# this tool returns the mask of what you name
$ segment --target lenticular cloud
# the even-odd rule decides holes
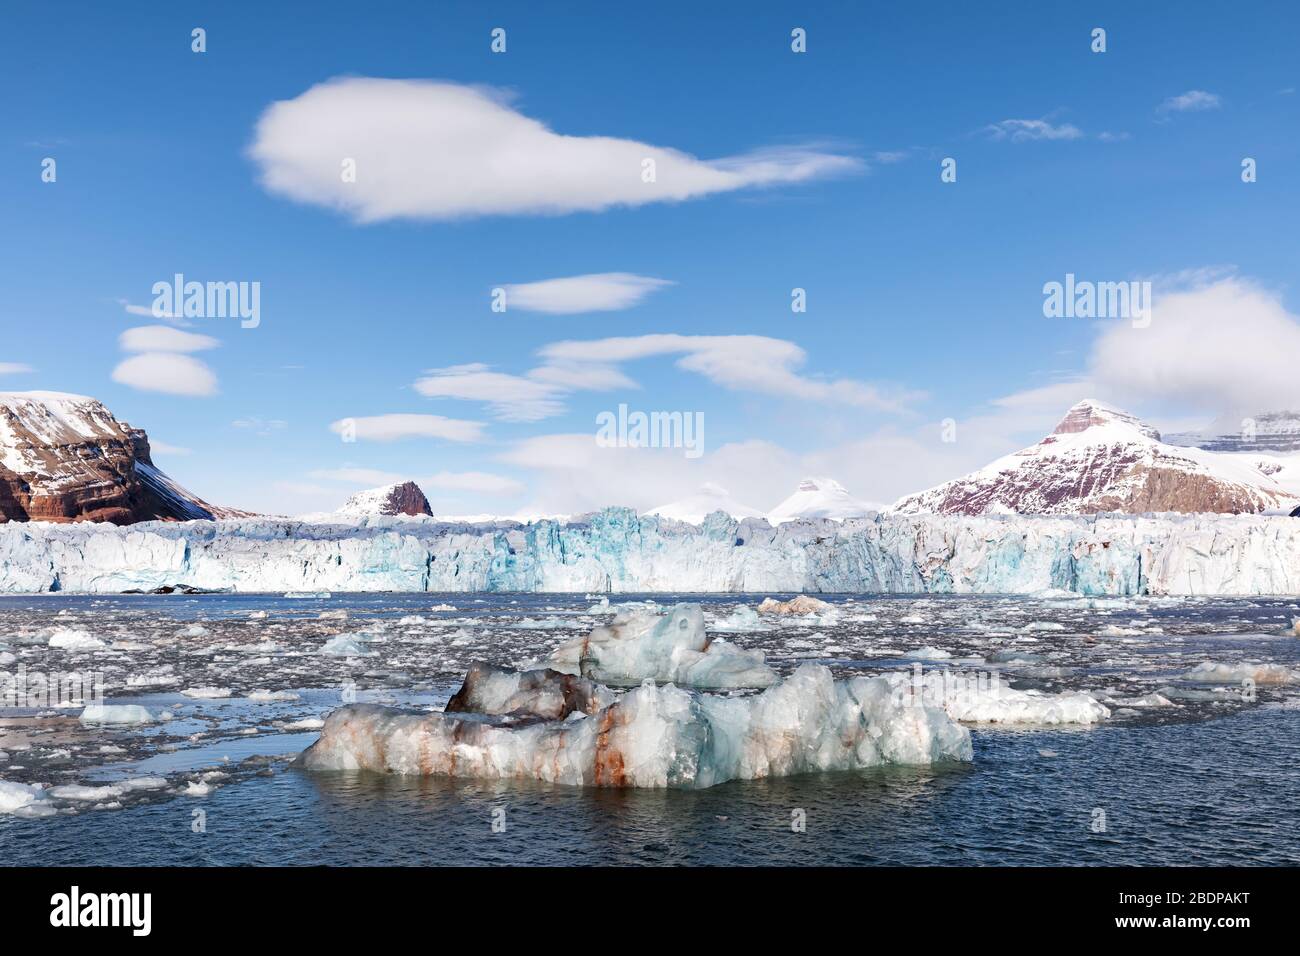
[[[857,159],[801,147],[767,150],[715,160],[701,160],[681,151],[615,137],[563,135],[513,109],[506,93],[489,88],[431,81],[370,78],[338,78],[315,86],[293,99],[274,103],[260,116],[248,154],[259,166],[262,185],[269,191],[298,201],[339,209],[362,223],[396,219],[449,219],[491,215],[558,214],[690,199],[714,193],[782,183],[793,183],[859,168]]]

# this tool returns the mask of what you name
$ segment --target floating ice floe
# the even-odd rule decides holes
[[[71,628],[57,628],[50,632],[48,644],[51,648],[59,648],[67,650],[93,650],[107,648],[107,643],[84,630]]]
[[[1086,692],[1046,693],[1035,690],[1016,690],[995,675],[962,673],[937,669],[922,674],[919,669],[912,672],[892,672],[885,677],[897,693],[943,709],[951,719],[965,723],[1038,724],[1046,725],[1069,724],[1090,725],[1110,718],[1110,710]]]
[[[635,685],[646,679],[708,689],[768,687],[778,679],[775,671],[765,664],[762,651],[741,649],[720,639],[712,639],[706,634],[703,612],[698,604],[677,604],[667,614],[622,608],[611,624],[595,627],[589,634],[559,646],[545,664],[564,673],[580,674],[598,682],[620,685]]]
[[[196,699],[222,699],[231,697],[232,693],[232,689],[227,687],[202,686],[181,690],[184,696]]]
[[[787,601],[778,601],[770,597],[763,600],[758,607],[757,613],[762,614],[786,616],[800,616],[810,614],[819,614],[833,610],[833,605],[822,600],[801,594]]]
[[[57,811],[49,804],[47,792],[39,786],[0,780],[0,814],[33,817],[51,815]]]
[[[327,656],[356,657],[375,656],[377,652],[367,649],[363,643],[369,639],[366,635],[358,633],[344,633],[336,636],[327,641],[320,649],[319,653]]]
[[[252,692],[248,695],[248,699],[257,702],[278,702],[295,701],[299,699],[299,694],[287,691],[272,691],[263,689],[259,689]]]
[[[885,679],[860,677],[836,682],[827,668],[807,663],[784,681],[750,697],[718,697],[647,682],[589,716],[521,724],[505,723],[480,715],[411,713],[374,705],[348,705],[327,717],[320,739],[299,757],[299,765],[311,770],[359,770],[491,779],[532,779],[583,786],[704,788],[730,780],[786,776],[805,772],[860,769],[885,764],[929,764],[940,761],[973,759],[969,733],[937,708],[905,701]]]
[[[145,724],[153,721],[152,715],[145,707],[138,705],[118,705],[94,703],[86,706],[79,718],[80,722],[85,725],[106,724],[124,725]]]
[[[1205,662],[1198,665],[1186,674],[1184,679],[1204,683],[1240,683],[1249,679],[1256,684],[1285,684],[1295,682],[1298,674],[1285,666],[1274,664],[1254,663],[1226,664]]]
[[[711,625],[711,630],[718,632],[747,632],[765,630],[766,626],[762,621],[756,609],[748,605],[737,605],[727,617],[721,618]]]
[[[909,652],[906,656],[909,658],[921,660],[949,660],[953,656],[948,651],[932,646],[927,645]]]

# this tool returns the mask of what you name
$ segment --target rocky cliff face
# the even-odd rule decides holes
[[[352,495],[336,513],[349,518],[356,518],[377,516],[418,515],[432,516],[432,512],[427,498],[415,482],[407,481],[365,491]]]
[[[998,460],[971,474],[898,501],[892,510],[898,513],[985,514],[1072,514],[1173,512],[1256,513],[1271,509],[1295,507],[1300,501],[1257,464],[1241,456],[1165,444],[1157,431],[1129,414],[1088,399],[1071,408],[1052,434],[1033,446]]]
[[[0,392],[0,521],[103,521],[122,525],[147,520],[185,520],[240,516],[245,513],[215,508],[180,487],[153,465],[146,433],[119,421],[99,402],[89,397],[54,392]]]

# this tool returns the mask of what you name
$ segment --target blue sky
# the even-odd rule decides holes
[[[548,14],[537,4],[314,4],[307,12],[256,4],[134,4],[131,14],[92,3],[9,7],[0,47],[7,97],[0,170],[7,322],[0,387],[92,394],[159,443],[156,462],[209,501],[283,513],[329,508],[382,475],[417,477],[443,513],[574,511],[604,503],[662,504],[713,480],[760,509],[776,504],[802,473],[831,474],[862,498],[884,501],[948,478],[1035,438],[1076,399],[1095,393],[1170,426],[1190,425],[1240,407],[1291,402],[1287,376],[1249,376],[1213,330],[1238,328],[1243,349],[1294,342],[1300,116],[1293,4],[1179,4],[1178,12],[1120,4],[891,5],[657,4],[650,8],[575,3]],[[308,110],[303,95],[338,77],[439,81],[440,97],[492,86],[470,112],[497,104],[511,123],[534,119],[564,137],[604,137],[690,154],[707,177],[726,156],[757,177],[754,152],[784,164],[775,181],[593,211],[489,210],[511,186],[386,182],[380,191],[396,215],[339,210],[294,160],[295,151],[320,152],[387,111],[397,88],[368,85],[360,107],[331,98]],[[123,309],[152,303],[151,285],[180,271],[193,280],[261,282],[261,324],[249,330],[228,319],[195,319],[185,331],[220,343],[192,354],[216,379],[211,395],[184,395],[114,378],[127,329],[168,323]],[[432,369],[478,365],[528,382],[548,344],[661,335],[764,338],[720,340],[702,372],[676,352],[575,369],[611,374],[610,388],[556,391],[547,417],[517,422],[481,400],[429,397],[414,386]],[[1042,286],[1070,272],[1102,282],[1151,278],[1169,303],[1146,336],[1117,322],[1044,318]],[[492,288],[607,272],[669,280],[629,308],[571,314],[489,309]],[[634,409],[703,412],[707,454],[689,461],[677,450],[592,450],[596,414],[624,402]],[[482,172],[481,135],[443,142],[440,122],[408,142],[400,132],[428,120],[419,83],[411,117],[366,140],[362,176],[394,155],[407,170],[465,147],[464,174]],[[427,414],[481,424],[473,442],[424,437],[344,443],[329,425],[344,418]],[[259,120],[279,101],[293,106],[258,158]],[[623,162],[593,139],[578,142],[596,165]],[[796,345],[807,357],[785,367],[771,341]],[[807,289],[808,312],[790,311],[791,288]],[[1090,52],[1091,28],[1107,29],[1107,52]],[[191,52],[191,28],[207,29],[207,53]],[[807,29],[807,53],[790,51],[792,28]],[[944,157],[957,159],[957,183],[939,181]],[[958,422],[957,442],[939,442],[942,419]],[[1241,182],[1242,158],[1257,160],[1258,182]],[[506,53],[490,52],[492,28],[506,29]],[[41,182],[43,158],[57,160],[57,182]],[[302,183],[267,188],[267,169]],[[570,185],[595,191],[606,169]],[[449,217],[428,204],[462,203]],[[489,142],[497,160],[513,147]]]

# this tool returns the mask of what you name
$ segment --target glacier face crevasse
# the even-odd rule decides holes
[[[214,522],[146,522],[133,525],[16,523],[0,524],[0,592],[116,592],[178,586],[247,592],[315,589],[342,591],[567,591],[1027,593],[1059,589],[1094,595],[1182,595],[1293,594],[1300,592],[1300,519],[1251,515],[1180,515],[1067,517],[896,515],[842,521],[800,520],[773,528],[761,519],[734,520],[718,512],[696,526],[612,507],[580,520],[471,525],[440,523],[432,519],[372,518],[353,524],[314,524],[286,519],[249,519]]]

